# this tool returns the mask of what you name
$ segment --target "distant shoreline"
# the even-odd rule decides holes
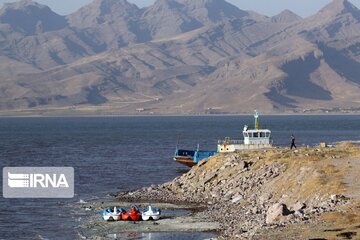
[[[87,115],[85,114],[76,115],[78,114],[71,115],[35,115],[1,115],[0,113],[0,118],[91,118],[114,117],[221,117],[252,116],[251,111],[247,114],[243,113],[239,114],[151,114],[133,114],[135,115],[129,114],[113,114],[115,115],[107,114],[102,115],[100,114],[91,114]],[[282,113],[260,114],[263,116],[359,116],[360,112],[356,113],[352,113],[306,113],[308,114],[300,113]]]

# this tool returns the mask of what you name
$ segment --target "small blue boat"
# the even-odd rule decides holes
[[[117,221],[121,220],[121,217],[122,213],[126,212],[123,208],[119,208],[115,207],[113,208],[109,208],[102,211],[102,218],[106,221]]]
[[[197,164],[201,161],[217,154],[217,151],[200,151],[199,148],[199,144],[196,150],[185,150],[176,148],[174,156],[174,160],[177,162],[188,166],[191,167]]]

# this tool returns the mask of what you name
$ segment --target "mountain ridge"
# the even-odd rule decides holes
[[[346,0],[335,0],[314,15],[304,19],[287,10],[271,18],[241,10],[224,1],[206,0],[197,1],[181,0],[158,0],[151,6],[142,9],[124,0],[96,0],[90,4],[67,16],[61,16],[67,23],[60,28],[22,32],[13,31],[11,25],[1,20],[4,7],[0,11],[0,61],[3,65],[3,75],[0,79],[0,111],[38,112],[42,114],[76,112],[82,114],[88,112],[130,114],[142,113],[148,114],[244,113],[257,109],[267,113],[327,111],[358,111],[360,86],[355,69],[360,69],[360,53],[357,42],[360,38],[360,25],[357,16],[359,10]],[[31,7],[34,2],[26,0],[12,6]],[[41,22],[41,16],[37,16],[36,22]],[[214,8],[219,10],[217,14],[212,13]]]
[[[59,15],[54,12],[48,7],[30,0],[21,0],[23,1],[12,3],[5,3],[3,8],[0,9],[0,23],[10,25],[14,31],[18,31],[27,35],[33,35],[39,32],[44,32],[60,30],[68,26],[64,17]]]
[[[278,22],[289,23],[302,20],[302,17],[299,16],[293,12],[287,9],[285,10],[284,10],[280,13],[272,17],[271,20],[274,22]]]

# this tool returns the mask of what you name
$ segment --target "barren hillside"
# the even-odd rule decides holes
[[[14,115],[38,114],[43,115],[94,114],[193,114],[245,113],[257,109],[265,113],[352,112],[359,112],[360,94],[359,63],[360,10],[346,0],[335,0],[313,16],[303,19],[287,10],[272,18],[241,10],[223,0],[158,0],[151,7],[141,8],[124,0],[97,0],[68,16],[60,16],[47,7],[28,0],[24,0],[16,3],[6,4],[0,11],[0,62],[3,67],[0,79],[0,113]]]

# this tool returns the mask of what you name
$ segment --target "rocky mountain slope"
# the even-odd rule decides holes
[[[60,16],[47,7],[28,0],[7,4],[0,10],[0,59],[2,70],[0,81],[0,108],[3,114],[134,114],[172,114],[243,113],[256,109],[268,113],[279,112],[359,111],[360,96],[359,63],[360,10],[346,0],[335,0],[315,15],[304,19],[289,11],[285,11],[271,18],[241,10],[222,0],[159,0],[147,8],[140,8],[124,0],[96,0],[92,3],[67,16]]]

